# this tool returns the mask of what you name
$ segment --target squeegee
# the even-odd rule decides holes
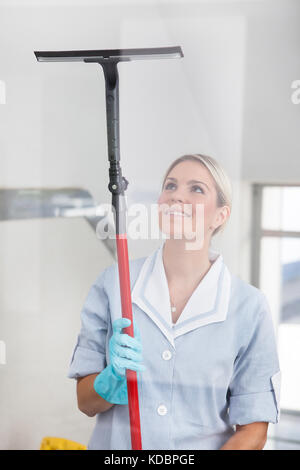
[[[145,48],[131,49],[93,50],[59,51],[38,51],[34,52],[37,60],[41,62],[69,62],[82,61],[86,63],[97,63],[102,66],[105,78],[106,102],[107,135],[109,167],[109,181],[108,188],[112,195],[112,205],[114,209],[114,214],[116,234],[117,256],[122,312],[122,316],[131,320],[131,325],[123,331],[134,337],[132,309],[128,251],[126,225],[126,206],[124,194],[128,185],[128,181],[122,174],[120,163],[119,113],[119,81],[117,63],[122,62],[143,59],[154,59],[177,58],[184,57],[180,46],[174,47]],[[131,440],[132,450],[142,450],[142,445],[139,406],[137,375],[135,371],[127,369],[126,373],[127,383]]]

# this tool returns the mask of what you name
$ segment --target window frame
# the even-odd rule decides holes
[[[258,288],[260,285],[260,267],[261,245],[261,241],[263,237],[288,238],[300,238],[300,231],[271,230],[263,229],[262,226],[262,201],[263,189],[267,187],[300,187],[300,182],[296,183],[254,183],[252,186],[252,214],[251,247],[251,284]]]
[[[300,238],[300,231],[270,230],[262,228],[262,213],[263,193],[263,189],[267,187],[300,187],[300,183],[252,183],[252,216],[251,239],[251,253],[250,272],[251,284],[260,289],[260,269],[261,247],[261,242],[264,237],[289,238]],[[300,411],[298,410],[287,409],[281,408],[281,416],[285,415],[288,419],[289,415],[296,417],[300,417]],[[272,439],[278,440],[282,440],[280,436],[280,430],[278,427],[275,438],[273,435]],[[278,326],[281,323],[279,318]],[[294,441],[299,444],[300,441]]]

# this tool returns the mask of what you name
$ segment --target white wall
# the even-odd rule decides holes
[[[299,183],[300,178],[299,141],[300,113],[300,105],[293,104],[291,100],[292,90],[291,85],[293,81],[300,78],[299,34],[300,3],[296,1],[274,1],[270,9],[270,2],[264,1],[259,7],[248,10],[245,67],[243,127],[242,142],[241,196],[240,220],[244,222],[240,223],[240,258],[239,273],[245,279],[251,281],[250,266],[252,193],[251,188],[252,183]]]
[[[300,9],[300,2],[275,2],[274,8],[255,13],[249,17],[248,24],[247,58],[246,62],[245,87],[243,146],[243,156],[242,175],[244,179],[259,182],[299,182],[299,160],[300,144],[299,137],[300,115],[300,105],[293,104],[291,100],[292,90],[291,86],[293,81],[300,78],[300,57],[299,53],[300,33],[299,27]]]

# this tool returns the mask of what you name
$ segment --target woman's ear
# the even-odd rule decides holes
[[[230,214],[230,207],[228,206],[223,206],[218,208],[217,207],[217,212],[214,223],[212,225],[212,229],[214,230],[225,223],[225,221],[229,218]]]

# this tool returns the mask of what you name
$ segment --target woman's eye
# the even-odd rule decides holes
[[[196,185],[194,185],[193,187],[192,185],[192,190],[195,192],[200,192],[198,191],[196,190],[200,190],[201,193],[205,193],[204,192],[200,186]]]
[[[199,192],[204,194],[204,193],[203,189],[199,186],[197,185],[195,185],[191,187],[191,191],[200,193]],[[169,183],[167,183],[164,188],[166,190],[171,190],[175,187],[176,189],[176,184],[171,182]]]
[[[165,187],[165,189],[171,189],[170,186],[172,187],[173,186],[177,186],[173,183],[167,183]]]

